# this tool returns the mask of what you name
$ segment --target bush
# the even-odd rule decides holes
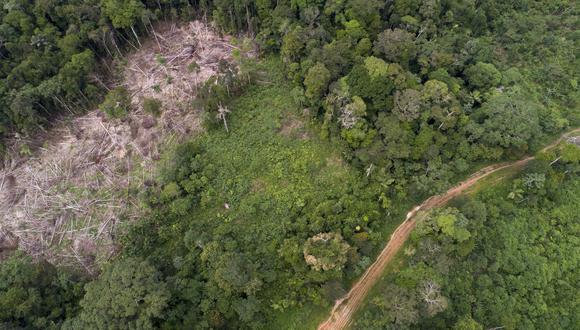
[[[151,98],[146,98],[143,100],[143,104],[142,106],[144,111],[155,116],[159,116],[161,112],[161,109],[162,103],[159,99]]]
[[[130,108],[131,100],[128,92],[125,88],[121,87],[117,87],[109,92],[106,96],[104,102],[98,107],[103,111],[111,118],[123,118],[127,115]]]

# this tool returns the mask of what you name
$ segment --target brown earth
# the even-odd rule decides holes
[[[419,205],[413,208],[408,214],[404,222],[398,226],[391,236],[389,241],[375,261],[365,272],[346,295],[335,302],[334,306],[328,319],[318,326],[318,330],[332,330],[345,329],[351,320],[353,315],[364,301],[369,291],[381,277],[386,266],[402,247],[417,223],[425,213],[434,208],[441,207],[454,198],[463,193],[480,180],[496,172],[507,168],[514,167],[518,168],[523,166],[536,157],[529,156],[516,161],[497,164],[486,167],[478,171],[443,194],[432,196]],[[580,131],[578,128],[564,134],[559,138],[541,150],[543,152],[556,146],[562,141],[569,136]]]

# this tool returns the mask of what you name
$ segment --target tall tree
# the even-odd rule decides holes
[[[0,323],[8,327],[34,329],[56,329],[68,317],[73,317],[78,309],[78,301],[82,295],[82,283],[81,278],[69,273],[64,269],[57,269],[52,265],[42,261],[36,262],[29,257],[19,252],[0,263]]]
[[[65,329],[91,328],[124,329],[155,329],[157,319],[163,318],[170,296],[169,291],[159,272],[148,262],[136,259],[129,258],[115,262],[107,267],[97,280],[86,285],[86,293],[80,304],[82,309],[79,315],[65,324]]]

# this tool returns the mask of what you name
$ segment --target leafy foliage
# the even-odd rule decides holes
[[[304,249],[304,256],[306,263],[310,265],[315,271],[327,271],[336,269],[338,270],[342,269],[347,260],[347,253],[349,250],[349,245],[343,241],[342,237],[338,234],[332,233],[321,233],[310,238],[306,241]]]
[[[136,259],[126,259],[112,264],[103,272],[97,280],[91,282],[86,285],[86,293],[80,303],[82,309],[77,318],[69,320],[63,328],[67,329],[90,328],[99,328],[120,329],[124,328],[135,329],[154,329],[155,319],[163,317],[163,313],[169,299],[169,291],[157,270],[147,262]]]
[[[566,1],[451,1],[379,0],[197,1],[7,1],[0,10],[0,135],[16,130],[31,135],[60,111],[93,106],[101,93],[90,78],[99,71],[98,59],[121,55],[125,47],[136,47],[155,19],[210,17],[223,32],[253,34],[263,54],[280,54],[282,61],[266,60],[258,69],[253,61],[240,59],[238,68],[226,62],[218,63],[219,73],[198,90],[198,102],[204,109],[208,132],[195,141],[178,146],[166,156],[158,180],[143,196],[149,214],[123,237],[125,258],[110,265],[88,288],[76,318],[78,294],[68,286],[44,285],[45,273],[36,264],[7,262],[6,275],[21,269],[31,274],[20,282],[11,274],[0,282],[3,321],[14,327],[57,327],[67,317],[66,327],[201,328],[263,328],[299,311],[330,307],[333,287],[339,290],[367,267],[384,233],[386,218],[408,203],[442,191],[481,163],[520,156],[537,150],[544,139],[580,122],[578,107],[577,11]],[[544,156],[544,163],[507,186],[499,186],[467,203],[436,212],[420,226],[407,252],[410,262],[372,302],[356,326],[371,329],[411,327],[473,329],[501,326],[508,328],[571,328],[578,323],[573,294],[577,244],[574,238],[577,204],[578,151],[568,144]],[[107,95],[101,107],[113,117],[123,117],[129,106],[127,91],[117,88]],[[147,101],[144,107],[156,113],[157,102]],[[52,307],[74,305],[67,313]]]
[[[469,85],[475,89],[479,89],[484,90],[493,87],[497,86],[500,82],[502,78],[501,73],[497,70],[493,64],[478,62],[476,64],[466,69],[467,78]]]
[[[26,135],[35,134],[43,126],[49,124],[52,118],[60,114],[93,107],[101,101],[102,90],[93,77],[106,73],[96,59],[122,55],[127,46],[140,45],[139,36],[148,33],[153,20],[160,18],[165,19],[191,16],[192,8],[189,3],[170,1],[111,0],[57,1],[29,1],[12,0],[3,2],[0,8],[0,86],[0,158],[2,155],[4,136],[14,132]],[[209,10],[208,3],[204,2],[197,7],[202,10]]]
[[[112,118],[124,118],[128,113],[131,103],[128,91],[122,87],[117,87],[109,92],[106,96],[102,104],[99,106],[102,111]]]
[[[168,154],[161,171],[159,184],[146,193],[151,215],[133,228],[125,245],[125,254],[147,258],[161,270],[168,280],[173,299],[166,323],[176,327],[195,322],[212,326],[217,323],[229,327],[261,327],[271,323],[276,314],[305,306],[330,306],[322,285],[332,280],[342,281],[354,275],[361,258],[370,255],[375,242],[379,239],[380,217],[385,211],[380,207],[374,186],[368,186],[354,170],[344,163],[337,152],[343,148],[338,144],[320,139],[313,128],[309,128],[301,109],[294,106],[282,76],[275,71],[267,76],[274,84],[254,87],[231,103],[230,131],[217,129],[194,141],[177,147],[173,153]],[[280,62],[270,61],[261,66],[278,67]],[[185,317],[181,310],[190,311]],[[184,285],[193,289],[182,289]]]
[[[83,296],[82,284],[84,279],[63,269],[57,269],[53,266],[44,262],[34,262],[30,257],[17,253],[0,263],[0,321],[3,326],[17,328],[23,327],[33,329],[57,329],[65,319],[74,316],[78,309],[78,301]]]
[[[553,163],[551,154],[544,160],[535,162],[516,178],[498,186],[488,187],[468,199],[457,202],[457,208],[444,208],[430,215],[412,235],[411,245],[405,249],[406,258],[401,269],[388,275],[385,282],[357,320],[357,325],[366,328],[397,326],[396,316],[407,315],[407,309],[393,309],[408,291],[399,292],[393,297],[390,292],[412,287],[426,278],[441,285],[439,289],[428,293],[421,288],[411,304],[421,304],[439,294],[447,298],[449,303],[435,314],[426,309],[410,323],[413,327],[428,328],[480,329],[500,326],[509,329],[573,328],[578,321],[575,311],[578,307],[577,299],[573,297],[575,290],[577,257],[580,247],[576,239],[577,231],[580,184],[578,179],[579,163]],[[393,289],[393,281],[398,289]]]

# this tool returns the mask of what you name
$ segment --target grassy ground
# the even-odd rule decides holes
[[[212,181],[212,189],[206,197],[208,204],[200,210],[210,216],[222,212],[230,222],[238,223],[239,219],[245,219],[244,228],[254,231],[253,238],[282,230],[281,226],[290,209],[308,207],[309,200],[317,200],[316,195],[338,195],[351,189],[351,185],[358,180],[358,173],[344,162],[341,157],[342,146],[337,143],[320,138],[315,125],[294,103],[288,92],[289,88],[273,70],[274,74],[270,73],[272,84],[253,87],[230,106],[232,113],[228,119],[229,133],[222,129],[211,130],[197,140],[204,148],[205,163],[215,166]],[[273,60],[262,64],[266,67],[276,67],[279,63]],[[229,208],[226,216],[223,210],[227,202]],[[191,218],[204,217],[198,214]]]

